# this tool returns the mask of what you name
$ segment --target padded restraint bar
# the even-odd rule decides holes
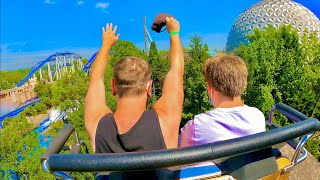
[[[65,125],[59,132],[50,145],[42,156],[41,159],[41,163],[45,160],[49,158],[52,154],[58,154],[66,142],[73,131],[75,129],[69,124],[65,124]]]
[[[284,142],[320,129],[320,122],[316,119],[308,119],[310,120],[303,121],[284,127],[244,137],[198,146],[184,148],[134,153],[97,154],[88,155],[90,154],[55,154],[51,155],[48,161],[49,169],[52,171],[70,171],[87,172],[110,171],[123,171],[142,170],[162,168],[183,165],[205,161],[213,160],[226,157],[232,157],[263,149],[279,143]]]
[[[299,122],[304,120],[309,119],[309,117],[300,112],[293,108],[292,108],[289,106],[285,104],[281,103],[277,103],[273,108],[274,109],[281,113],[282,114],[286,116],[290,119],[296,122]]]

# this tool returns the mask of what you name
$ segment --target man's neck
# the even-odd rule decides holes
[[[126,97],[118,98],[117,101],[117,106],[116,110],[114,114],[114,118],[116,122],[118,131],[121,134],[125,133],[133,127],[140,118],[143,113],[146,109],[147,96],[139,96],[137,97]]]
[[[134,120],[136,116],[140,117],[140,116],[146,109],[147,96],[136,96],[132,97],[126,97],[118,98],[117,101],[117,105],[115,113],[114,112],[115,116],[127,119],[129,117],[133,118]]]
[[[242,101],[241,96],[239,96],[232,98],[224,96],[219,96],[221,97],[217,98],[215,102],[213,102],[214,104],[214,108],[229,108],[241,106],[244,106],[244,102]]]

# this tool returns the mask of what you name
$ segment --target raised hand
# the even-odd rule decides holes
[[[180,30],[180,25],[178,21],[172,17],[168,18],[170,17],[166,17],[166,26],[168,33],[174,32],[175,31],[179,32]]]
[[[116,27],[115,25],[113,29],[113,25],[112,23],[107,23],[106,25],[106,29],[105,27],[102,27],[102,46],[106,46],[110,48],[115,44],[118,39],[120,35],[121,34],[117,34],[116,36],[117,26]]]

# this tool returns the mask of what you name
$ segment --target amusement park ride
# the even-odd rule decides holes
[[[310,118],[298,111],[282,103],[278,103],[270,110],[270,118],[266,123],[269,127],[269,131],[264,132],[244,137],[214,143],[191,147],[145,152],[107,154],[89,154],[86,145],[80,138],[75,129],[67,123],[54,139],[41,158],[42,167],[46,172],[54,174],[58,179],[74,179],[71,172],[92,172],[96,179],[125,179],[131,175],[139,173],[140,179],[152,178],[159,179],[273,179],[288,179],[290,171],[294,170],[294,167],[306,159],[308,153],[304,146],[307,141],[314,133],[320,129],[320,121],[314,118]],[[62,74],[75,72],[75,68],[84,70],[84,72],[88,72],[96,57],[97,53],[92,56],[87,63],[83,65],[80,56],[74,53],[68,52],[64,53],[57,53],[50,56],[45,60],[37,63],[32,67],[29,73],[22,81],[17,84],[17,88],[22,85],[38,71],[40,74],[40,81],[43,77],[43,69],[47,62],[47,71],[50,82],[60,78]],[[286,116],[295,123],[284,127],[280,127],[276,124],[272,122],[274,110]],[[74,131],[76,142],[71,149],[70,154],[59,154],[67,141]],[[289,159],[281,154],[278,148],[287,142],[295,151],[294,155]],[[148,52],[152,39],[146,27],[146,18],[144,28],[145,52]],[[155,21],[152,29],[157,32],[161,32],[161,28],[166,25],[164,19],[158,18],[159,22]],[[145,174],[151,174],[153,175],[146,177]],[[300,137],[299,141],[295,140]]]
[[[290,173],[296,165],[304,161],[307,157],[308,151],[303,147],[307,141],[316,131],[320,129],[320,123],[317,119],[308,117],[296,110],[282,103],[277,103],[270,112],[270,119],[266,122],[271,130],[264,132],[244,137],[214,143],[191,147],[145,152],[125,153],[103,154],[88,154],[86,144],[80,140],[78,134],[71,125],[67,124],[64,127],[58,134],[41,158],[41,162],[44,170],[55,175],[59,178],[66,179],[73,179],[72,172],[93,172],[96,179],[125,179],[134,173],[139,173],[139,179],[179,179],[268,179],[288,179]],[[274,111],[278,111],[296,123],[284,127],[280,127],[272,122]],[[69,137],[75,131],[76,144],[73,145],[70,154],[59,154]],[[281,155],[279,149],[284,143],[288,143],[295,151],[291,160]],[[145,176],[144,173],[150,173],[154,176]],[[293,140],[299,137],[303,137],[299,141]],[[214,164],[211,162],[219,162]]]
[[[22,86],[25,82],[29,80],[35,73],[39,71],[41,81],[43,78],[43,69],[46,63],[48,68],[47,70],[50,82],[52,82],[54,79],[57,80],[64,74],[68,73],[72,73],[75,72],[75,68],[80,69],[84,66],[81,60],[82,59],[80,55],[74,53],[68,52],[61,53],[57,52],[46,59],[35,64],[31,69],[27,76],[18,83],[17,86],[18,87]]]
[[[31,68],[28,74],[17,84],[15,88],[9,89],[10,90],[1,91],[0,95],[0,99],[4,99],[7,98],[12,99],[12,103],[20,103],[20,107],[6,114],[0,116],[0,128],[2,128],[2,122],[5,118],[10,117],[16,116],[26,108],[40,102],[41,100],[37,98],[37,97],[33,91],[35,85],[34,81],[36,81],[36,73],[39,72],[40,81],[44,80],[43,76],[48,74],[48,81],[52,82],[61,78],[63,74],[70,74],[75,72],[75,69],[82,69],[83,65],[81,56],[77,54],[69,52],[59,53],[57,52],[46,59],[42,61],[35,63]],[[47,68],[47,70],[44,69]]]
[[[266,123],[270,130],[268,131],[244,137],[214,143],[191,147],[145,152],[102,154],[89,154],[85,143],[80,138],[72,126],[68,124],[61,130],[43,155],[41,161],[43,168],[46,172],[54,174],[57,178],[68,179],[73,179],[72,172],[93,172],[95,179],[129,179],[133,177],[140,179],[250,179],[288,179],[290,173],[296,165],[300,163],[306,159],[308,153],[304,146],[307,141],[314,133],[320,129],[320,122],[314,118],[310,118],[298,111],[282,103],[278,103],[271,109],[269,119]],[[273,114],[276,110],[287,117],[295,123],[288,126],[282,127],[272,122]],[[70,154],[59,154],[61,150],[74,130],[76,142],[72,147]],[[290,160],[282,155],[278,148],[287,142],[295,151],[293,156]],[[165,25],[164,21],[156,22],[152,29],[161,32],[161,28]],[[151,38],[145,26],[145,51],[149,46],[147,36]],[[96,55],[96,53],[89,61],[91,65]],[[91,66],[84,65],[85,72]],[[299,141],[295,139],[302,137]]]

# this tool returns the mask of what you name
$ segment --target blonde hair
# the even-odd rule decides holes
[[[148,82],[151,78],[151,76],[150,65],[145,60],[135,57],[125,57],[127,58],[123,58],[118,62],[117,62],[113,69],[114,73],[115,88],[119,97],[128,96],[139,96],[146,92],[146,87]]]
[[[241,96],[245,89],[247,85],[247,81],[248,73],[247,68],[245,62],[241,58],[237,56],[227,55],[223,55],[219,56],[213,57],[205,61],[204,66],[204,74],[206,82],[217,91],[228,97],[232,98],[237,96]]]

